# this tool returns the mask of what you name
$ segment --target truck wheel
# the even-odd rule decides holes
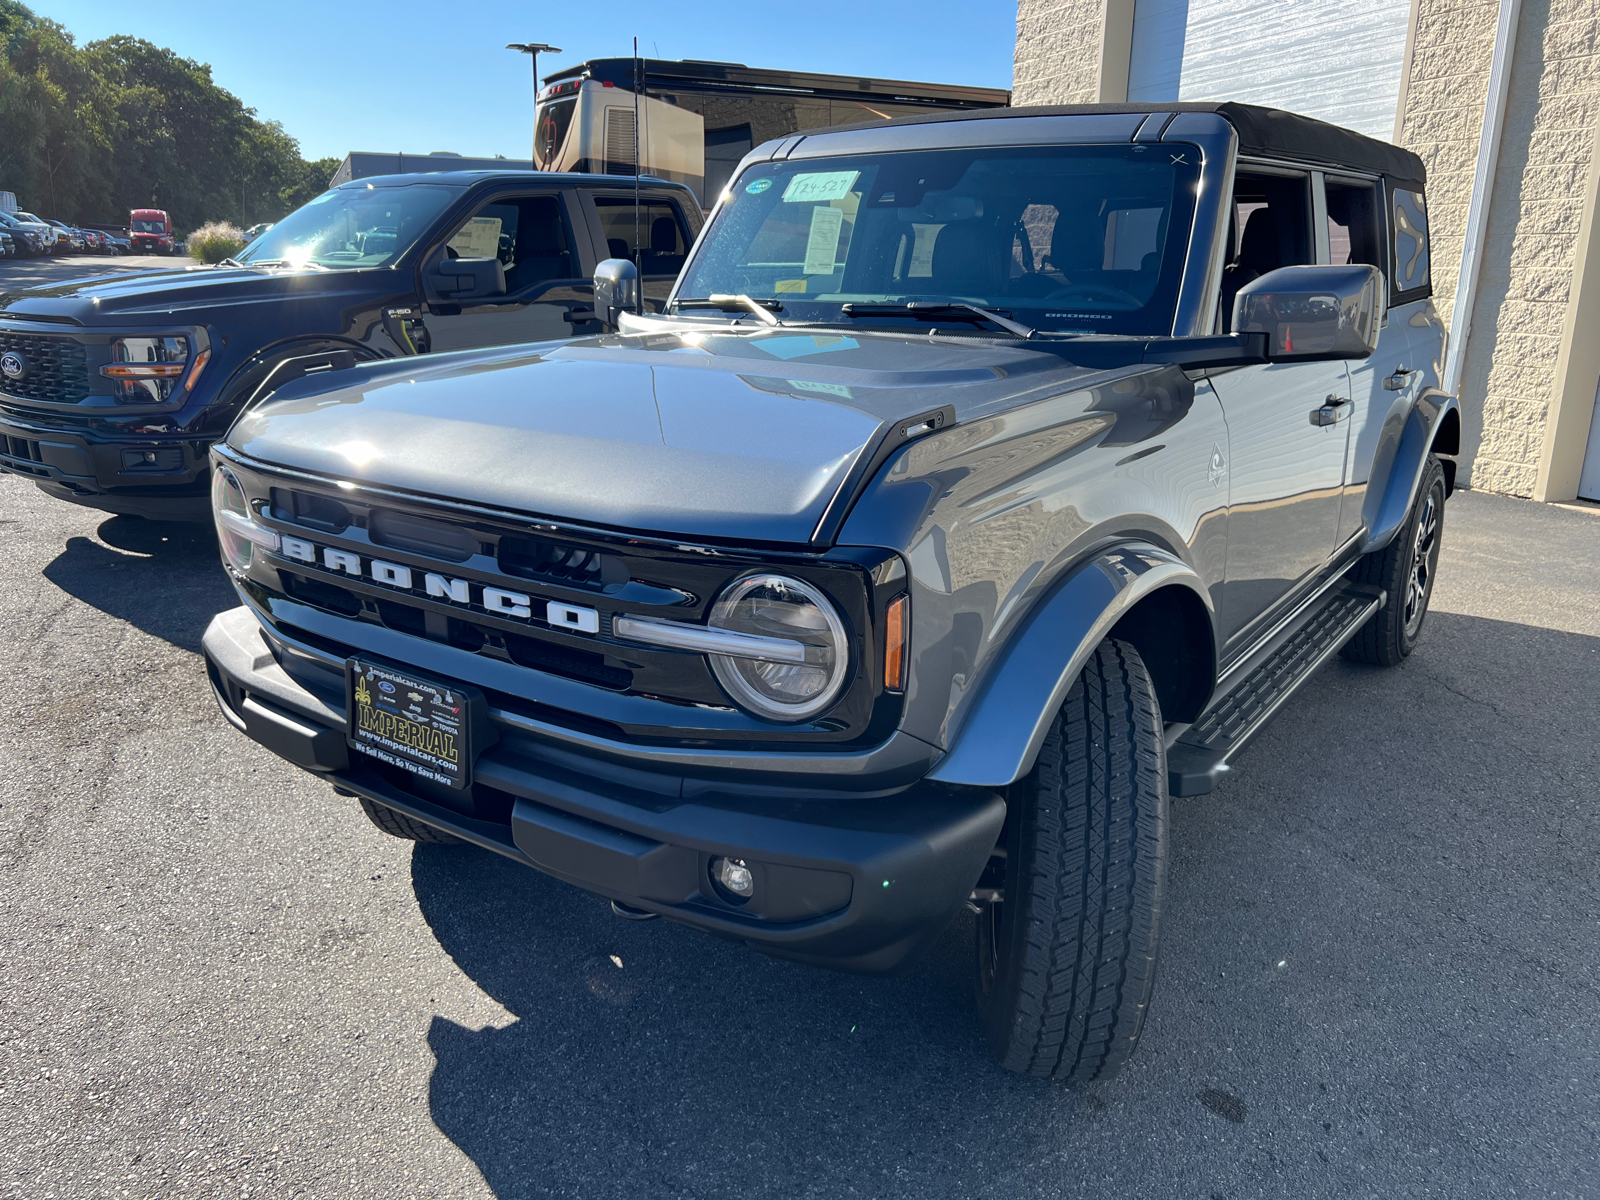
[[[1167,863],[1168,801],[1163,726],[1155,691],[1139,653],[1131,644],[1108,639],[1100,644],[1075,683],[1041,747],[1035,769],[1011,789],[1012,811],[1007,820],[1005,881],[1000,900],[986,905],[978,920],[978,1010],[986,1038],[1002,1065],[1016,1071],[1075,1083],[1112,1077],[1132,1054],[1142,1030],[1154,983]]]
[[[1387,591],[1387,602],[1347,643],[1342,654],[1352,661],[1385,666],[1395,666],[1410,654],[1418,642],[1430,600],[1440,552],[1445,501],[1445,479],[1442,464],[1430,454],[1411,512],[1387,548],[1366,555],[1358,561],[1351,577],[1357,582],[1376,585]]]
[[[374,825],[385,833],[397,838],[419,842],[446,844],[463,844],[462,839],[416,820],[407,815],[363,797],[357,797],[363,810]]]

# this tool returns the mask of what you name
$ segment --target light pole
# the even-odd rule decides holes
[[[539,78],[537,70],[537,57],[540,52],[557,54],[562,53],[561,49],[547,44],[539,43],[509,43],[505,48],[528,54],[532,68],[534,111],[533,135],[530,147],[530,167],[537,169],[538,157],[536,152],[538,135],[537,116],[537,102],[539,91]]]

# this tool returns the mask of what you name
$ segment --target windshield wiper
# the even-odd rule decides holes
[[[674,311],[684,308],[712,308],[727,312],[745,310],[755,315],[764,323],[770,326],[779,326],[783,324],[772,313],[784,311],[781,302],[774,300],[757,300],[745,294],[713,294],[704,298],[677,299],[673,304]]]
[[[215,264],[220,267],[232,266],[233,267],[243,267],[246,265],[231,257],[228,257]]]
[[[330,270],[325,265],[309,260],[297,263],[287,259],[266,259],[239,265],[258,267],[286,266],[296,268],[303,268],[321,271]]]
[[[1037,330],[993,311],[966,302],[931,302],[913,301],[903,304],[865,304],[850,302],[841,305],[842,315],[852,319],[880,316],[910,316],[920,319],[934,319],[946,317],[971,321],[974,316],[990,322],[1026,340],[1035,336]]]

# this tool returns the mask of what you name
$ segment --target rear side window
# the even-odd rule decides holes
[[[1325,186],[1328,245],[1331,265],[1365,264],[1387,271],[1388,267],[1381,243],[1377,186],[1366,182],[1346,181],[1328,178]]]
[[[1398,188],[1392,192],[1393,267],[1395,302],[1406,302],[1431,296],[1431,277],[1430,248],[1425,198],[1422,193]]]
[[[609,257],[633,259],[637,262],[641,276],[676,276],[685,262],[691,238],[684,220],[676,205],[660,200],[645,200],[636,207],[632,198],[600,196],[593,198],[602,224]]]

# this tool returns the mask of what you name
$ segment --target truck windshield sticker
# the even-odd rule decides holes
[[[812,210],[809,234],[802,271],[807,275],[830,275],[834,272],[836,254],[844,216],[842,210],[828,206],[820,206]]]
[[[770,188],[773,181],[769,178],[761,178],[755,180],[748,184],[744,191],[748,194],[759,194],[764,192]]]
[[[822,172],[799,173],[790,180],[782,196],[782,202],[789,203],[825,202],[844,198],[859,175],[859,171]]]
[[[447,245],[462,258],[492,258],[498,256],[502,219],[497,217],[473,217],[468,220]]]

